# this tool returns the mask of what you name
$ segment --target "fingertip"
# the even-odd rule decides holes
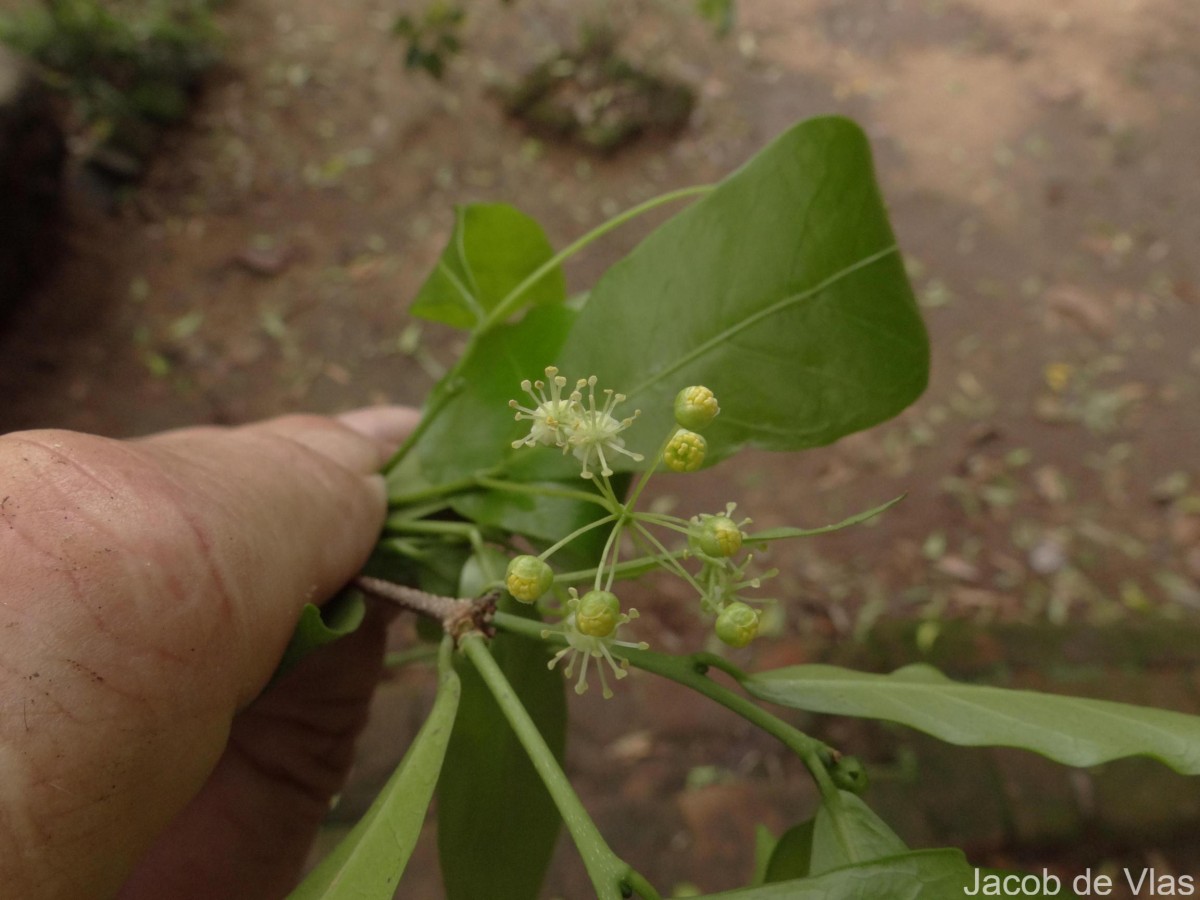
[[[352,411],[336,416],[305,414],[291,414],[242,427],[245,433],[281,437],[314,451],[353,471],[364,473],[375,472],[390,458],[420,418],[415,410],[394,406],[377,406]]]
[[[385,448],[388,456],[394,453],[417,425],[420,415],[418,411],[408,407],[389,405],[383,405],[357,409],[340,414],[336,417],[339,422],[354,431],[375,441]]]

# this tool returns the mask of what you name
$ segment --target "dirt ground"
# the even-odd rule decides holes
[[[772,594],[786,600],[779,634],[748,665],[778,664],[798,658],[799,639],[848,640],[893,617],[930,620],[925,640],[936,640],[936,619],[1113,623],[1153,616],[1195,621],[1200,604],[1200,277],[1193,252],[1200,243],[1200,7],[1190,0],[1007,0],[739,0],[735,31],[718,41],[681,0],[578,4],[560,0],[471,4],[466,53],[440,85],[406,72],[390,25],[405,3],[260,0],[230,3],[219,14],[230,43],[190,125],[169,135],[144,184],[115,200],[75,180],[62,258],[54,274],[0,332],[0,431],[51,425],[125,436],[199,422],[233,423],[290,410],[334,411],[382,401],[419,404],[457,339],[409,320],[404,309],[442,249],[457,203],[506,200],[535,216],[558,246],[628,206],[673,188],[719,179],[795,120],[837,111],[860,121],[872,139],[882,186],[933,338],[933,377],[927,395],[895,422],[794,459],[751,454],[717,468],[702,496],[666,479],[657,500],[686,512],[719,508],[733,496],[758,525],[821,525],[906,491],[909,497],[877,523],[776,553]],[[621,758],[629,776],[598,817],[624,834],[621,846],[664,854],[646,870],[664,887],[690,879],[711,890],[736,884],[746,860],[693,824],[721,817],[683,805],[658,818],[650,801],[703,764],[741,773],[782,764],[723,718],[705,721],[644,685],[603,726],[587,715],[572,739],[572,764],[582,777]],[[586,10],[618,24],[628,56],[694,85],[700,102],[680,138],[648,140],[608,160],[535,139],[501,114],[491,91],[572,37]],[[623,228],[569,266],[570,285],[581,289],[637,242],[651,222]],[[651,622],[679,645],[688,633],[665,599],[647,598]],[[788,790],[761,789],[766,818],[779,828]],[[569,861],[556,866],[552,890],[581,897]],[[669,763],[654,748],[664,726],[675,746],[696,749]],[[432,896],[416,874],[405,896]]]

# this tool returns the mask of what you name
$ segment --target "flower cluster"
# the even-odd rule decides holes
[[[741,595],[743,590],[760,588],[762,578],[774,575],[773,571],[761,576],[748,576],[747,572],[754,555],[748,554],[739,562],[735,558],[742,548],[745,535],[744,528],[752,521],[748,518],[735,523],[733,517],[737,504],[729,502],[723,514],[702,514],[691,519],[689,530],[689,553],[702,562],[696,580],[701,592],[702,610],[716,616],[715,634],[725,643],[734,647],[744,647],[758,635],[760,615]]]
[[[536,603],[553,589],[556,577],[546,558],[593,526],[611,521],[611,532],[595,571],[592,589],[581,596],[572,586],[561,621],[543,635],[560,634],[567,644],[549,663],[551,668],[566,658],[565,675],[572,678],[577,661],[580,666],[575,692],[586,692],[590,659],[602,660],[618,680],[625,676],[628,663],[618,648],[645,648],[649,645],[617,640],[618,628],[637,617],[636,609],[623,614],[619,599],[610,589],[616,574],[622,536],[627,533],[661,566],[690,582],[700,594],[700,611],[713,618],[716,636],[732,647],[744,647],[758,634],[761,614],[742,597],[743,590],[759,587],[761,578],[746,574],[753,557],[740,558],[749,520],[734,521],[735,503],[728,504],[723,514],[703,514],[688,520],[661,514],[633,512],[637,497],[658,462],[676,472],[692,472],[702,467],[709,446],[699,432],[709,426],[721,410],[711,389],[699,385],[683,388],[674,399],[675,424],[629,502],[620,502],[606,481],[601,487],[611,515],[562,538],[539,556],[519,555],[512,559],[505,574],[505,587],[520,602]],[[568,380],[554,367],[547,367],[545,381],[523,381],[520,388],[533,399],[531,407],[510,400],[517,421],[529,422],[529,433],[513,443],[513,448],[551,446],[572,452],[581,463],[583,478],[607,478],[612,474],[611,461],[617,453],[641,462],[642,456],[625,448],[622,434],[640,413],[618,420],[614,411],[626,396],[604,389],[602,402],[597,403],[596,376],[578,380],[567,394]],[[647,530],[652,525],[687,534],[687,549],[671,552]],[[611,696],[604,664],[598,664],[604,697]],[[680,559],[699,560],[699,571],[689,573]]]
[[[565,454],[569,449],[582,464],[582,478],[594,478],[592,467],[598,463],[600,475],[607,477],[613,474],[607,454],[621,453],[635,461],[642,461],[642,455],[625,449],[620,433],[629,427],[641,411],[619,421],[613,414],[615,407],[626,399],[624,395],[605,389],[603,404],[596,407],[596,376],[578,380],[573,391],[564,398],[562,392],[568,382],[552,365],[544,370],[549,382],[524,380],[520,386],[534,401],[533,407],[526,407],[513,400],[508,404],[516,411],[515,419],[531,421],[530,433],[511,445],[515,448],[526,446],[558,446]],[[586,402],[583,392],[586,387]]]
[[[708,426],[719,412],[719,405],[711,390],[703,386],[689,386],[679,391],[674,402],[674,415],[678,427],[669,438],[662,453],[663,463],[672,471],[685,473],[696,471],[703,465],[707,451],[707,441],[699,432]]]

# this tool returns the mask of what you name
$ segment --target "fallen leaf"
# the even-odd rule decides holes
[[[1095,295],[1076,286],[1068,285],[1058,285],[1047,290],[1043,297],[1048,309],[1097,337],[1109,337],[1115,332],[1115,322],[1111,311],[1103,301]]]

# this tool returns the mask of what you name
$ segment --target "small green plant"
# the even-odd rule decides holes
[[[514,82],[495,89],[509,115],[524,122],[533,132],[557,140],[570,142],[594,154],[610,155],[645,133],[674,135],[687,124],[695,103],[695,93],[687,84],[654,73],[625,59],[618,51],[619,36],[608,21],[608,10],[600,4],[579,14],[583,16],[575,46],[551,53]],[[392,33],[405,41],[405,66],[441,81],[452,59],[464,51],[462,32],[467,16],[466,3],[432,0],[421,12],[401,14],[393,24]],[[721,36],[733,26],[733,0],[700,0],[695,7],[696,14],[709,20]]]
[[[582,694],[594,674],[605,697],[634,669],[686,685],[778,739],[814,779],[821,802],[765,850],[759,875],[746,888],[718,895],[729,900],[896,897],[961,898],[981,877],[957,848],[912,850],[866,804],[867,773],[855,757],[805,734],[760,704],[899,722],[955,744],[1020,746],[1071,766],[1088,766],[1130,755],[1151,755],[1183,773],[1200,774],[1200,718],[1129,705],[956,683],[924,664],[877,676],[819,664],[747,673],[721,653],[667,654],[621,598],[623,580],[660,569],[683,581],[693,594],[692,609],[725,645],[741,648],[756,639],[765,603],[761,586],[770,575],[757,562],[767,547],[856,524],[887,509],[894,500],[830,526],[755,529],[733,502],[683,518],[641,508],[647,482],[659,469],[693,473],[750,445],[786,452],[824,444],[892,417],[919,396],[927,380],[928,344],[872,172],[862,131],[842,118],[821,118],[794,126],[721,184],[677,191],[633,208],[556,253],[537,224],[509,205],[460,207],[451,241],[411,307],[414,314],[467,331],[466,350],[429,396],[421,423],[387,467],[392,508],[375,557],[356,587],[419,613],[440,631],[438,694],[428,720],[367,815],[293,894],[293,898],[391,898],[436,790],[443,877],[450,900],[536,897],[560,824],[564,821],[599,898],[660,898],[657,888],[607,845],[561,768],[567,713],[564,683]],[[684,198],[696,200],[608,271],[584,298],[568,298],[560,265],[582,247],[640,213]],[[288,659],[355,626],[362,612],[362,594],[351,590],[323,611],[307,610]]]
[[[124,0],[107,4],[93,0],[52,0],[15,14],[0,17],[0,40],[37,62],[47,82],[71,98],[78,121],[92,131],[95,144],[111,143],[140,156],[145,149],[145,126],[175,123],[187,114],[190,96],[202,74],[220,58],[221,34],[212,18],[208,0]]]
[[[448,62],[463,50],[463,42],[460,34],[466,19],[465,0],[454,4],[447,0],[432,0],[418,13],[404,13],[397,17],[393,25],[393,34],[403,39],[406,45],[405,61],[407,68],[424,72],[436,79],[442,79]],[[695,14],[709,22],[717,35],[724,36],[732,29],[735,16],[736,0],[693,0]],[[515,0],[500,0],[505,5],[512,5]],[[603,18],[603,6],[600,10]]]
[[[462,7],[450,4],[442,0],[436,0],[418,14],[401,14],[393,24],[393,33],[404,40],[406,44],[405,62],[407,69],[424,71],[434,79],[442,79],[447,62],[461,51],[462,43],[459,34],[466,15]]]
[[[695,6],[697,14],[709,21],[718,35],[726,35],[732,28],[735,17],[736,5],[735,0],[695,0]]]

